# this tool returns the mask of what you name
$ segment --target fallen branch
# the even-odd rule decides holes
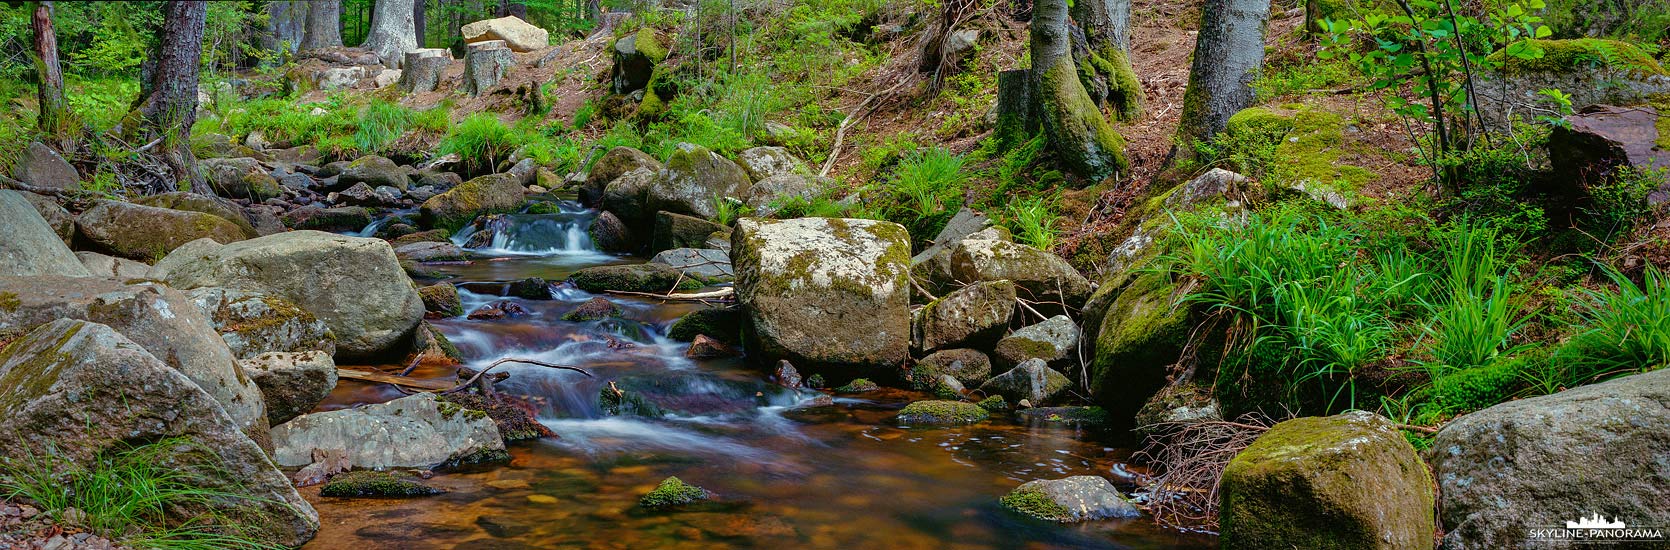
[[[662,294],[642,292],[611,290],[605,290],[606,293],[618,295],[644,297],[659,299],[689,301],[702,301],[734,298],[735,292],[734,287],[727,287],[720,290],[696,293],[672,293]]]
[[[514,358],[504,358],[496,361],[486,367],[464,382],[452,388],[438,392],[443,394],[455,392],[475,384],[477,380],[499,365],[507,363],[515,363],[530,364],[549,368],[576,371],[588,377],[594,376],[587,371],[577,367],[548,363],[540,361]]]
[[[912,80],[905,79],[899,82],[889,89],[870,95],[856,107],[853,113],[844,118],[838,127],[836,136],[832,146],[830,154],[819,172],[818,177],[826,177],[839,157],[843,143],[846,131],[869,113],[868,107],[871,101],[884,94],[890,94]]]
[[[69,194],[68,190],[53,188],[34,186],[0,174],[0,187],[57,197],[64,197]]]

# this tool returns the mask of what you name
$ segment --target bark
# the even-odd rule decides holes
[[[1038,132],[1038,121],[1035,115],[1031,97],[1032,73],[1031,69],[1004,70],[998,74],[997,83],[996,124],[994,130],[994,135],[999,140],[1000,148],[1005,150],[1018,145],[1032,138]]]
[[[1091,93],[1099,105],[1105,102],[1120,120],[1132,120],[1140,116],[1143,91],[1130,62],[1130,39],[1129,34],[1130,0],[1076,0],[1071,9],[1073,19],[1083,31],[1085,42],[1084,63],[1088,63],[1092,70],[1082,74],[1094,78],[1097,90],[1105,90],[1105,94]]]
[[[1116,47],[1128,55],[1130,47],[1129,24],[1131,5],[1130,0],[1075,0],[1070,12],[1073,20],[1084,30],[1089,47],[1094,51],[1109,47]]]
[[[441,80],[441,76],[447,66],[453,61],[446,49],[421,49],[406,53],[404,62],[405,66],[402,72],[399,82],[401,89],[408,93],[417,93],[433,91],[437,89]]]
[[[341,27],[341,0],[314,0],[308,3],[305,30],[300,50],[313,50],[342,46]]]
[[[149,134],[164,138],[158,150],[176,183],[197,193],[212,195],[212,191],[197,171],[190,147],[190,131],[195,121],[203,36],[205,28],[207,3],[202,1],[172,1],[164,4],[164,21],[159,33],[159,41],[153,53],[148,96],[141,98],[139,109],[145,120],[145,129]]]
[[[515,62],[514,54],[504,46],[504,41],[488,41],[470,44],[466,53],[462,89],[471,96],[478,96],[495,86],[507,71]]]
[[[527,7],[525,3],[519,0],[500,0],[496,13],[497,17],[514,16],[527,20]]]
[[[416,0],[414,3],[414,9],[413,13],[414,21],[414,26],[416,33],[416,44],[418,49],[422,49],[427,47],[426,40],[426,6],[427,2],[424,0]]]
[[[48,136],[62,136],[67,122],[63,91],[63,77],[58,57],[56,36],[53,24],[53,2],[42,1],[35,4],[32,16],[32,27],[34,38],[33,60],[36,68],[39,106],[38,129]]]
[[[376,53],[382,58],[384,65],[396,68],[400,68],[405,53],[417,48],[413,0],[376,0],[371,18],[370,30],[362,47]]]
[[[1071,54],[1071,36],[1068,24],[1067,0],[1041,0],[1035,4],[1031,29],[1031,40],[1033,91],[1031,96],[1040,125],[1066,169],[1096,183],[1128,168],[1124,153],[1124,140],[1112,128],[1093,103],[1080,80],[1078,70]]]
[[[1264,57],[1264,35],[1270,7],[1268,0],[1206,0],[1203,10],[1202,27],[1198,35],[1188,87],[1185,94],[1178,133],[1186,140],[1209,141],[1225,128],[1230,117],[1255,103],[1255,93],[1251,85],[1258,75]]]
[[[296,0],[274,0],[267,5],[268,15],[267,31],[263,41],[263,48],[277,52],[282,48],[285,54],[295,53],[303,41],[307,20],[307,3]]]

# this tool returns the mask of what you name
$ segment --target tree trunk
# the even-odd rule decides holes
[[[39,114],[37,122],[39,130],[48,136],[61,137],[67,125],[63,91],[63,76],[58,58],[56,36],[53,24],[53,4],[50,0],[35,3],[32,18],[32,26],[34,38],[33,60],[35,64],[38,88]]]
[[[1139,116],[1143,90],[1130,64],[1129,20],[1131,7],[1130,0],[1076,0],[1071,9],[1073,18],[1084,31],[1088,52],[1087,58],[1098,77],[1105,79],[1108,90],[1106,100],[1120,120],[1132,120]]]
[[[139,109],[145,120],[147,133],[163,138],[158,150],[172,173],[175,183],[196,193],[213,194],[196,169],[195,160],[190,148],[190,131],[195,121],[200,68],[207,3],[202,1],[172,1],[164,4],[164,21],[159,33],[159,42],[152,56],[154,60],[150,75],[149,94],[142,98]]]
[[[417,49],[423,49],[427,48],[426,37],[426,0],[416,0],[414,3],[414,26],[416,33],[416,43]]]
[[[268,50],[281,52],[286,54],[295,53],[303,41],[307,20],[307,3],[294,0],[274,0],[267,5],[268,14],[267,31],[263,41],[263,47]]]
[[[403,62],[404,53],[417,49],[414,15],[413,0],[376,0],[371,18],[371,26],[363,47],[376,53],[383,59],[383,64],[390,67],[399,68]]]
[[[1067,0],[1040,0],[1035,4],[1031,29],[1031,43],[1033,90],[1031,96],[1040,125],[1064,165],[1070,171],[1095,183],[1129,168],[1123,153],[1124,139],[1115,132],[1096,107],[1080,81],[1071,51],[1071,42],[1067,13]]]
[[[308,4],[305,29],[300,50],[312,50],[342,46],[341,25],[341,0],[314,0]]]
[[[517,0],[500,0],[499,6],[496,12],[497,17],[514,16],[526,20],[527,16],[527,8],[524,2]]]
[[[1230,117],[1255,103],[1255,92],[1251,85],[1258,75],[1264,57],[1264,33],[1270,6],[1269,0],[1206,0],[1203,10],[1202,27],[1198,34],[1191,71],[1180,120],[1179,133],[1187,145],[1190,140],[1207,142],[1225,128]]]

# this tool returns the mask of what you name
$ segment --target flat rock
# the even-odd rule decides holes
[[[398,468],[432,468],[508,460],[502,439],[495,424],[485,413],[450,405],[443,407],[431,394],[421,393],[384,403],[334,411],[303,415],[273,429],[274,461],[284,467],[300,467],[311,463],[314,450],[344,450],[352,467],[375,469]]]

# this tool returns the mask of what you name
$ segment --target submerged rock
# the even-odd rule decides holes
[[[667,337],[682,341],[690,341],[699,335],[706,335],[728,344],[736,344],[740,342],[742,314],[736,307],[714,307],[694,311],[678,319],[667,330]]]
[[[601,297],[594,297],[571,310],[562,316],[563,321],[579,322],[618,317],[623,316],[623,311],[616,303]]]
[[[344,450],[352,466],[371,469],[404,468],[429,469],[508,460],[503,441],[494,422],[483,412],[437,401],[432,394],[422,393],[384,403],[349,409],[303,415],[273,429],[274,459],[281,467],[298,467],[310,464],[315,450]]]
[[[445,491],[425,484],[413,476],[391,472],[363,470],[356,470],[332,476],[328,482],[321,487],[320,495],[326,497],[348,497],[352,498],[381,497],[405,498],[441,494]]]
[[[1096,476],[1074,476],[1051,480],[1034,480],[1021,485],[999,500],[1005,508],[1042,520],[1068,523],[1102,519],[1139,517],[1142,513],[1106,479]]]
[[[702,501],[710,498],[710,494],[703,488],[687,484],[676,477],[669,477],[664,480],[654,489],[640,498],[639,506],[650,509],[660,509]]]
[[[989,411],[973,403],[944,400],[915,401],[906,406],[895,419],[898,423],[908,425],[945,425],[978,423],[989,418]]]

